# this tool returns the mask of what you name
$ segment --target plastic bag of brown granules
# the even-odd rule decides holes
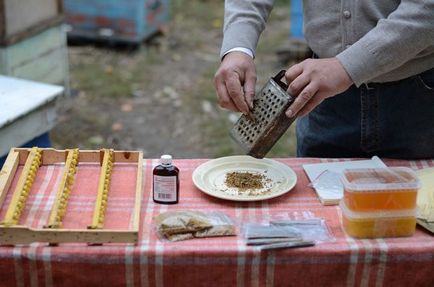
[[[155,219],[156,228],[157,232],[161,237],[170,241],[178,241],[196,238],[223,236],[229,236],[236,235],[236,228],[232,221],[228,216],[221,212],[216,212],[204,213],[199,211],[186,210],[182,211],[171,211],[160,214]]]

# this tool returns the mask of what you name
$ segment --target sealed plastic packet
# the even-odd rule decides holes
[[[321,218],[311,218],[313,219],[292,220],[288,220],[276,219],[270,221],[270,225],[274,226],[278,226],[286,228],[291,228],[291,230],[295,230],[300,233],[301,233],[303,240],[313,241],[317,243],[332,241],[335,239],[331,233],[327,225],[325,220]]]
[[[207,214],[208,219],[211,224],[210,228],[203,229],[194,233],[194,237],[205,237],[226,236],[231,236],[236,234],[235,226],[230,218],[226,214],[219,212],[213,212]]]
[[[334,238],[330,233],[323,219],[316,218],[312,219],[297,220],[283,219],[277,219],[264,223],[247,223],[243,225],[243,234],[247,245],[257,246],[262,250],[267,250],[283,248],[289,248],[313,246],[317,243],[334,240]]]
[[[333,171],[329,170],[325,170],[319,175],[310,183],[309,182],[308,187],[312,187],[316,189],[327,190],[327,192],[332,193],[330,194],[342,195],[343,190],[343,186],[341,182],[341,174],[338,172]]]
[[[171,241],[180,241],[194,238],[236,235],[235,227],[231,220],[224,214],[220,212],[204,213],[199,211],[186,210],[182,211],[165,212],[159,215],[155,218],[155,221],[157,232],[161,237]]]
[[[252,239],[275,238],[279,238],[283,239],[290,238],[301,238],[301,234],[295,229],[287,228],[282,228],[278,226],[269,225],[269,224],[252,223],[248,223],[244,225],[244,235],[246,239]]]

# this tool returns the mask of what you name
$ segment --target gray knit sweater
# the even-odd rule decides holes
[[[379,0],[375,1],[367,0],[304,0],[304,31],[306,40],[313,51],[321,57],[337,57],[351,77],[357,86],[370,82],[386,82],[399,80],[422,72],[434,67],[434,0]],[[222,55],[231,48],[238,47],[248,48],[254,52],[260,35],[264,29],[266,21],[273,6],[274,0],[225,0],[225,15],[224,36],[221,53]]]

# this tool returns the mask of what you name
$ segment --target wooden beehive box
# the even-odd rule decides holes
[[[138,44],[157,32],[168,22],[169,16],[169,0],[164,0],[65,0],[64,5],[66,20],[69,27],[68,37],[75,38],[81,38],[93,40],[106,40],[118,42],[128,42]]]
[[[111,149],[93,150],[85,150],[71,149],[65,150],[43,149],[35,147],[30,149],[18,148],[12,148],[0,173],[0,244],[28,244],[34,242],[60,243],[69,242],[104,243],[124,242],[137,243],[139,234],[140,210],[142,194],[143,156],[140,151],[115,151]],[[121,207],[108,214],[111,197],[116,196],[116,192],[124,194],[128,193],[131,200],[123,201]],[[120,181],[119,172],[127,164],[134,177],[130,177],[117,185],[113,182]],[[35,211],[35,201],[41,194],[35,192],[44,191],[46,205]],[[47,182],[47,173],[49,169],[56,170],[56,180],[57,184],[51,185]],[[117,228],[110,227],[110,218],[123,221],[128,223],[125,227]],[[75,210],[75,216],[70,216],[74,211],[74,198],[86,198],[85,203],[75,204],[81,208]],[[87,180],[94,177],[97,185],[93,185],[88,182],[80,185],[80,181]],[[90,213],[82,209],[82,205],[91,206]],[[89,164],[95,172],[91,175],[86,168]],[[35,223],[35,217],[31,216],[38,212],[37,220],[42,222]],[[90,196],[84,196],[89,190],[93,190]],[[97,170],[93,169],[93,165],[99,166]],[[131,203],[130,207],[126,206],[127,201]],[[71,228],[71,224],[80,227]],[[84,168],[84,173],[80,174]]]
[[[0,0],[0,45],[5,46],[11,45],[23,39],[47,29],[48,28],[59,24],[63,19],[62,12],[63,14],[62,0]]]
[[[51,84],[57,84],[65,86],[66,90],[68,89],[69,75],[68,60],[65,30],[59,25],[20,41],[12,45],[8,46],[0,47],[0,74]]]

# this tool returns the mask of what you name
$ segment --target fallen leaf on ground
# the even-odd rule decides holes
[[[215,28],[221,28],[222,26],[222,20],[219,18],[217,18],[212,21],[212,26]]]
[[[205,100],[203,101],[202,102],[202,108],[203,112],[207,113],[211,113],[213,110],[212,105],[210,101]]]
[[[116,122],[112,124],[112,130],[115,131],[119,131],[123,129],[123,124],[119,122]]]
[[[172,56],[172,60],[176,62],[180,61],[182,59],[181,55],[174,53]]]
[[[114,73],[113,72],[113,67],[110,65],[109,65],[105,67],[105,73],[110,74]]]
[[[124,112],[131,112],[133,109],[133,105],[129,103],[124,103],[126,104],[122,104],[121,107],[121,111]]]

